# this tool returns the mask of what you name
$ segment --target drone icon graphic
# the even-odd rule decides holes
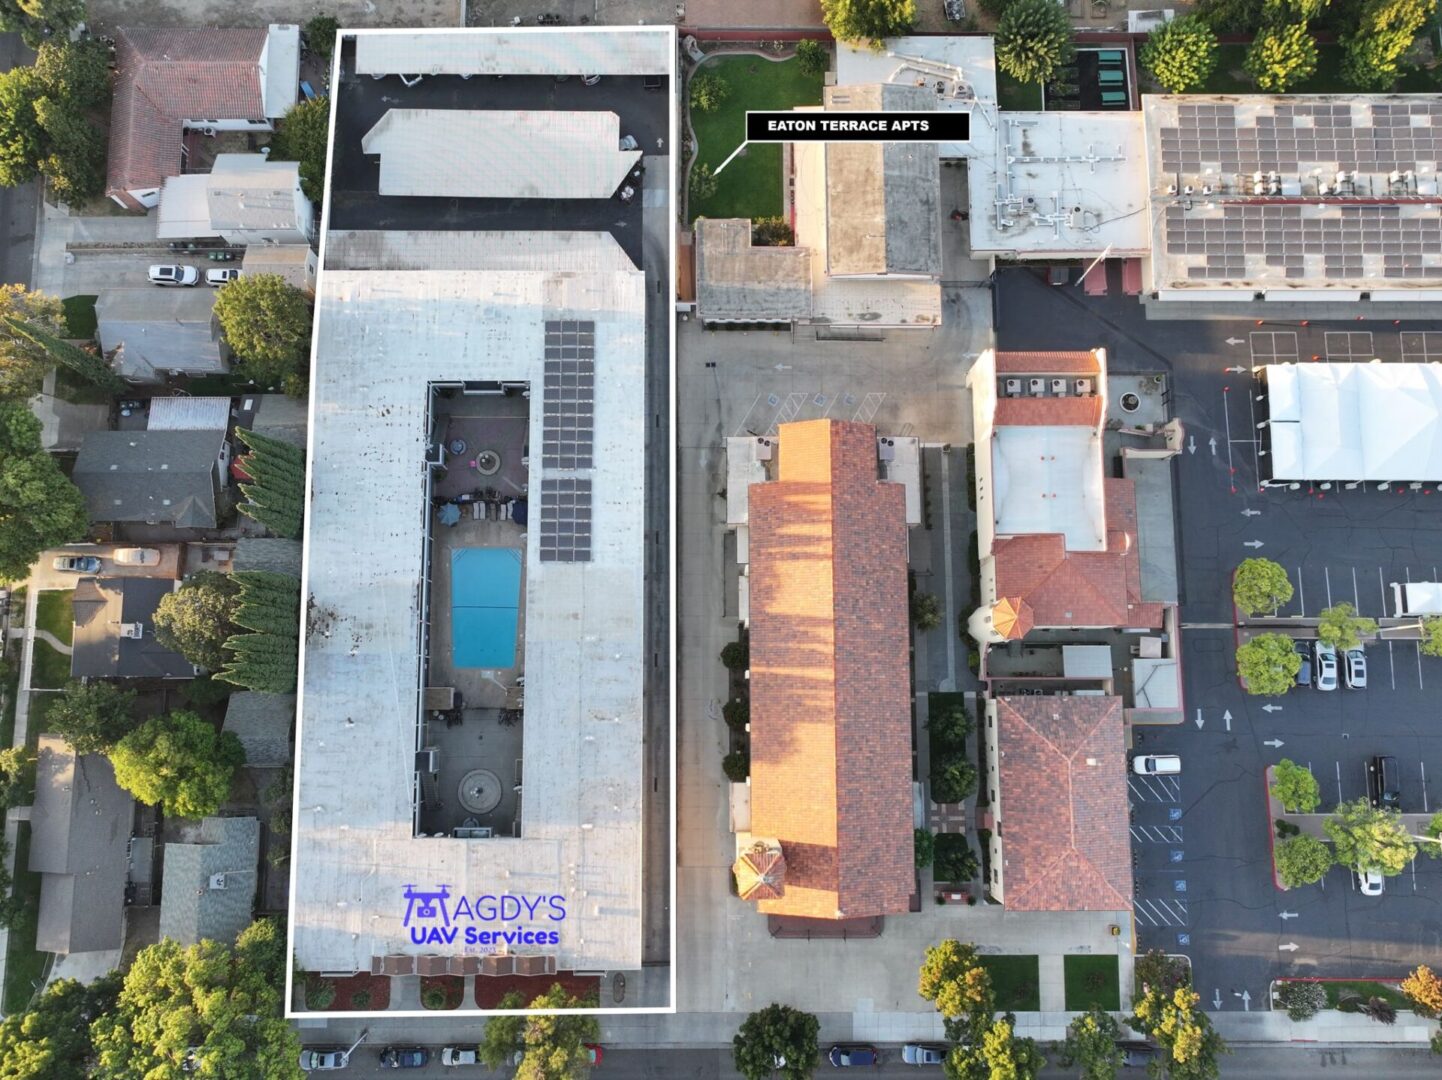
[[[407,902],[406,912],[403,921],[403,926],[409,926],[413,918],[424,919],[434,919],[439,917],[444,925],[450,925],[450,913],[446,902],[449,897],[449,884],[438,884],[434,890],[421,890],[410,884],[406,884],[403,895]]]

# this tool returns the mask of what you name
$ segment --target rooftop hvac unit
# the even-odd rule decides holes
[[[757,437],[755,455],[757,461],[768,461],[772,459],[774,450],[774,446],[771,439],[764,437]]]
[[[1051,390],[1053,395],[1062,397],[1067,396],[1068,390],[1067,380],[1064,378],[1055,378],[1051,380]]]
[[[1032,396],[1040,397],[1045,396],[1046,391],[1045,386],[1045,380],[1041,378],[1032,378],[1029,382],[1029,391]]]
[[[1214,192],[1214,187],[1210,184],[1203,184],[1201,191],[1202,196],[1211,196]]]
[[[1189,197],[1194,194],[1194,187],[1189,184],[1184,187],[1183,191],[1185,196]]]
[[[1265,181],[1258,180],[1253,182],[1252,187],[1252,194],[1258,196],[1266,194],[1266,185]]]
[[[1175,196],[1178,191],[1178,186],[1174,183],[1167,184],[1166,193],[1169,196]]]
[[[143,637],[143,623],[138,622],[120,623],[119,636],[122,638],[132,640],[141,640]]]
[[[1084,378],[1075,379],[1075,392],[1077,396],[1090,396],[1092,393],[1092,380]]]
[[[1347,170],[1339,170],[1334,177],[1338,185],[1349,182],[1351,178]]]
[[[439,770],[439,756],[438,751],[434,746],[416,751],[416,771],[433,774],[437,774]]]
[[[438,443],[433,443],[427,447],[425,458],[425,462],[428,467],[433,469],[443,467],[445,463],[445,451],[443,446]]]
[[[879,460],[883,462],[889,462],[895,460],[895,443],[893,439],[887,438],[878,438],[878,452]]]
[[[1022,383],[1020,379],[1016,378],[1009,378],[1005,380],[1005,395],[1008,397],[1018,397],[1022,395]]]
[[[1318,194],[1321,196],[1326,196],[1332,194],[1333,190],[1332,186],[1325,182],[1319,182],[1318,189]]]

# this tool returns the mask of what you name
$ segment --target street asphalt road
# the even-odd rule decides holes
[[[625,205],[617,199],[549,200],[392,197],[378,196],[379,157],[363,154],[360,139],[391,108],[504,110],[515,109],[614,111],[620,116],[622,135],[634,135],[645,155],[669,155],[669,94],[643,90],[641,76],[604,76],[596,86],[585,86],[577,76],[560,83],[548,76],[479,76],[465,81],[457,76],[431,76],[409,89],[394,75],[380,80],[354,74],[354,44],[348,42],[343,49],[333,148],[330,223],[332,228],[422,230],[565,230],[612,233],[637,266],[642,263],[641,197]],[[455,146],[454,153],[471,155],[478,170],[494,167],[486,148]]]
[[[1431,704],[1442,685],[1442,661],[1422,657],[1411,642],[1371,646],[1369,690],[1296,690],[1280,700],[1248,697],[1236,681],[1229,578],[1234,566],[1254,552],[1285,565],[1298,592],[1284,614],[1315,616],[1320,608],[1346,599],[1370,617],[1381,614],[1393,581],[1435,580],[1442,565],[1442,493],[1258,490],[1258,470],[1266,464],[1252,435],[1264,409],[1248,371],[1253,363],[1320,358],[1406,362],[1442,358],[1442,324],[1267,321],[1146,321],[1139,301],[1116,294],[1093,299],[1072,286],[1053,287],[1025,269],[997,275],[998,342],[1002,349],[1106,348],[1111,371],[1167,373],[1172,407],[1188,434],[1188,450],[1175,460],[1185,717],[1181,727],[1138,727],[1136,750],[1180,753],[1184,772],[1174,783],[1132,783],[1132,836],[1136,867],[1136,923],[1141,946],[1189,955],[1197,986],[1210,1009],[1265,1009],[1270,979],[1290,975],[1399,977],[1418,962],[1436,962],[1442,941],[1442,861],[1420,858],[1373,900],[1356,893],[1347,870],[1334,869],[1320,885],[1282,892],[1272,884],[1264,769],[1285,756],[1310,766],[1320,783],[1324,810],[1365,793],[1365,759],[1374,754],[1394,754],[1401,764],[1404,810],[1442,810],[1442,736]]]
[[[0,282],[30,286],[39,184],[33,181],[13,188],[0,188],[0,217],[4,230],[0,243]],[[6,71],[33,63],[34,55],[23,44],[18,33],[0,34],[0,70]]]

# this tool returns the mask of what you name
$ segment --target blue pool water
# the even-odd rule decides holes
[[[515,666],[522,553],[518,548],[457,548],[451,552],[451,586],[453,662],[457,668],[506,668]]]

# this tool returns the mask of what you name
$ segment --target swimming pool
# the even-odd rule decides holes
[[[496,669],[515,667],[522,552],[512,548],[458,548],[451,551],[452,660],[455,667]]]

